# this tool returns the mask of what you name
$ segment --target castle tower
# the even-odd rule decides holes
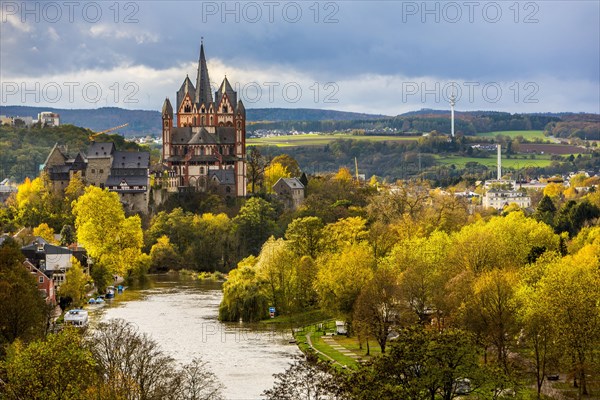
[[[168,98],[166,98],[163,105],[162,110],[162,118],[163,144],[162,161],[166,160],[171,154],[171,143],[173,123],[173,109],[171,104]]]

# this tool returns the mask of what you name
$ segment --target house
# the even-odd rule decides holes
[[[163,144],[162,161],[168,172],[161,176],[161,184],[168,192],[189,191],[210,191],[216,183],[217,192],[223,195],[243,198],[246,194],[246,154],[245,144],[246,126],[246,111],[242,101],[234,91],[226,76],[213,97],[204,50],[203,42],[201,43],[195,86],[187,75],[176,95],[175,109],[169,99],[165,99],[162,110],[162,140]],[[229,182],[231,174],[234,180]]]
[[[83,266],[87,266],[87,252],[82,248],[77,246],[65,247],[53,245],[38,236],[31,245],[22,247],[21,251],[29,262],[36,268],[43,272],[45,275],[53,280],[56,291],[65,280],[66,272],[72,265],[71,257],[75,257]]]
[[[54,281],[43,272],[39,269],[34,266],[28,259],[23,262],[24,267],[33,275],[34,275],[36,280],[38,289],[43,297],[48,304],[56,304],[56,293],[55,288]]]
[[[272,187],[274,194],[282,200],[287,208],[293,210],[297,209],[303,202],[305,194],[305,188],[298,178],[280,178]]]
[[[9,198],[12,193],[16,193],[17,189],[16,185],[11,184],[10,180],[9,179],[5,179],[0,182],[0,203],[4,202]]]

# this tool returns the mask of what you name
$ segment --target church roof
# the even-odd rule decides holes
[[[186,94],[189,93],[192,100],[194,102],[196,89],[195,90],[194,86],[188,76],[187,75],[179,90],[177,93],[177,102],[176,106],[178,110]]]
[[[215,92],[215,100],[217,108],[222,99],[224,94],[226,94],[232,106],[232,107],[236,105],[237,101],[237,95],[231,86],[226,76],[220,86],[217,92]]]
[[[189,141],[188,143],[191,144],[209,144],[214,143],[216,142],[216,138],[205,129],[206,128],[201,127],[193,136]],[[194,130],[196,129],[192,129],[192,133]]]
[[[166,98],[163,105],[162,112],[163,117],[166,116],[174,117],[173,116],[173,109],[171,104],[169,98]]]
[[[235,177],[233,169],[220,169],[218,170],[209,170],[208,177],[209,175],[209,179],[217,180],[221,185],[235,185]]]
[[[210,84],[210,79],[208,73],[207,65],[205,56],[204,51],[203,43],[201,43],[199,60],[198,67],[195,98],[193,98],[196,104],[200,105],[203,103],[206,105],[213,101],[212,96]]]

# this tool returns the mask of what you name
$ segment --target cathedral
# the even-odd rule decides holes
[[[195,87],[187,75],[176,95],[175,113],[169,98],[165,100],[162,110],[162,135],[163,143],[162,160],[166,168],[163,181],[168,190],[172,192],[189,190],[194,191],[206,191],[211,190],[226,197],[246,196],[245,127],[246,113],[242,101],[238,99],[226,76],[213,97],[204,50],[203,42],[201,46]]]

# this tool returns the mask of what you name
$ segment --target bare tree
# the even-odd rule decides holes
[[[135,326],[121,319],[113,319],[108,322],[99,324],[98,328],[93,332],[88,342],[89,347],[97,363],[104,396],[117,399],[136,400],[175,400],[192,399],[196,400],[221,399],[220,394],[221,387],[213,374],[206,369],[206,364],[199,360],[195,360],[181,370],[177,369],[174,360],[163,352],[157,343],[146,334],[138,332]]]

